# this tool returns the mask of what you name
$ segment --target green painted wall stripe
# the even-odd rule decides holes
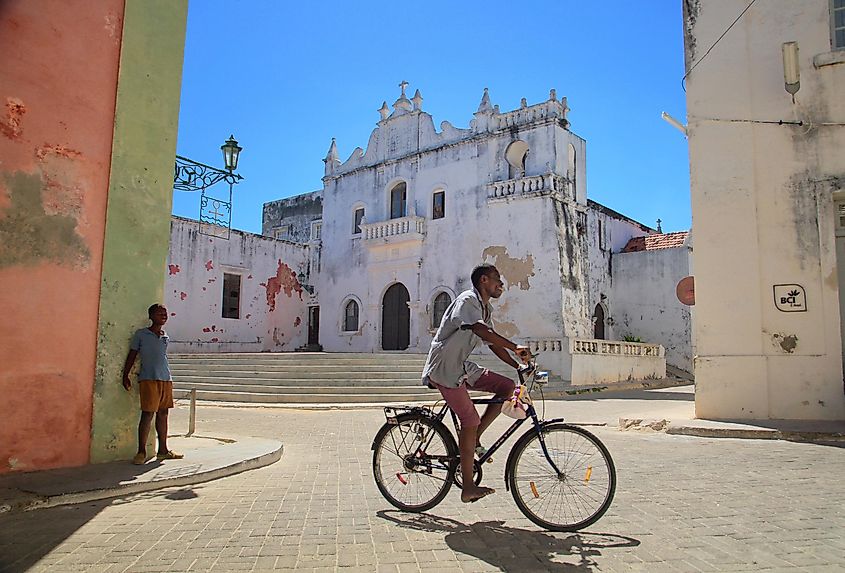
[[[97,363],[94,394],[91,451],[91,463],[131,458],[135,451],[139,408],[137,384],[129,394],[121,386],[120,379],[129,339],[136,328],[148,325],[146,310],[151,303],[162,301],[172,204],[172,182],[176,144],[188,0],[127,0],[125,6],[107,211],[98,334]]]

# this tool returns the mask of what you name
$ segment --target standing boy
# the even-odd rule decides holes
[[[138,431],[138,451],[131,463],[138,465],[143,464],[153,456],[147,457],[146,444],[154,414],[158,443],[157,460],[180,459],[184,456],[168,449],[167,442],[168,410],[173,407],[172,386],[172,379],[166,354],[169,338],[163,328],[168,318],[167,310],[162,304],[154,304],[147,309],[152,325],[136,331],[132,338],[129,351],[123,371],[123,386],[128,392],[131,388],[129,373],[137,356],[141,356],[141,366],[138,378],[141,406],[141,415]]]
[[[502,403],[490,403],[480,419],[468,393],[468,388],[490,392],[503,399],[512,396],[515,386],[514,380],[485,369],[467,359],[479,340],[483,340],[500,359],[515,369],[520,367],[507,351],[512,351],[525,362],[531,358],[530,350],[525,346],[518,345],[495,332],[492,327],[492,310],[489,299],[498,299],[503,293],[503,282],[495,265],[481,264],[472,271],[471,278],[473,289],[461,293],[446,311],[432,343],[422,377],[423,383],[439,390],[448,405],[460,420],[459,445],[462,476],[473,476],[474,453],[484,451],[480,444],[480,436],[501,411]],[[492,488],[476,486],[471,478],[463,478],[462,502],[473,502],[493,492]]]

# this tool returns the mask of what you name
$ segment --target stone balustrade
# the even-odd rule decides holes
[[[385,221],[373,223],[366,223],[361,225],[362,236],[364,240],[389,239],[393,237],[400,237],[404,235],[409,238],[413,235],[425,235],[425,219],[417,216],[407,216],[400,218],[392,219]]]
[[[523,177],[495,182],[487,184],[488,199],[494,199],[512,197],[516,197],[539,194],[547,194],[556,193],[565,194],[567,187],[565,178],[556,174],[549,173],[542,175]]]
[[[540,352],[560,352],[564,351],[564,341],[560,339],[528,339],[525,343],[533,354]]]
[[[549,118],[560,118],[565,119],[565,109],[561,103],[557,101],[549,101],[528,107],[524,107],[516,110],[494,116],[494,126],[499,129],[504,129],[515,126],[543,120]]]
[[[642,343],[588,339],[572,339],[570,342],[570,354],[577,354],[617,356],[647,357],[665,357],[665,349],[662,345]]]

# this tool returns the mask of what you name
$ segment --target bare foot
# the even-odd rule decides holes
[[[461,502],[468,503],[474,502],[482,498],[495,492],[494,488],[482,487],[478,487],[473,485],[464,487],[461,494]]]

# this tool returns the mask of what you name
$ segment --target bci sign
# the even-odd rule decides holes
[[[777,309],[783,312],[806,312],[807,308],[805,290],[801,285],[795,284],[779,284],[773,286],[775,304]]]

